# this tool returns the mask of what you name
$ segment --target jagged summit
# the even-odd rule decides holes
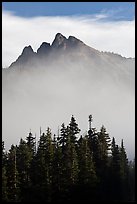
[[[84,44],[82,41],[73,36],[69,36],[68,41],[72,43],[80,43]]]
[[[37,52],[40,56],[42,53],[42,55],[48,52],[49,52],[51,45],[50,47],[50,43],[45,42],[44,41],[38,49]]]
[[[67,38],[60,33],[57,33],[53,42],[52,45],[53,48],[58,48],[64,46],[64,45],[67,41]]]
[[[120,55],[116,54],[103,53],[91,47],[90,47],[80,40],[75,37],[70,35],[67,39],[64,35],[60,34],[62,33],[57,33],[52,43],[51,44],[47,42],[43,42],[37,50],[35,53],[30,45],[25,47],[22,52],[20,56],[18,57],[16,61],[11,64],[10,67],[26,67],[31,65],[35,66],[37,64],[38,66],[42,64],[42,62],[45,67],[48,60],[48,64],[49,63],[57,60],[61,62],[65,61],[76,61],[80,63],[81,62],[84,64],[88,62],[88,60],[91,62],[92,66],[97,63],[100,64],[105,64],[107,59],[107,63],[112,60],[114,64],[116,58],[118,58],[119,61],[123,59],[123,57],[116,57],[119,56]],[[108,58],[112,58],[109,61]]]
[[[34,53],[33,49],[32,48],[30,44],[29,46],[27,46],[23,49],[22,54],[23,55],[28,55]]]
[[[10,65],[10,68],[16,66],[20,66],[28,62],[29,60],[30,62],[30,59],[34,58],[36,54],[33,50],[31,46],[31,45],[27,46],[23,49],[23,50],[21,54],[17,59],[17,60]]]
[[[16,65],[21,65],[25,64],[29,62],[29,58],[31,60],[35,58],[39,59],[47,57],[50,54],[55,53],[53,54],[60,53],[57,51],[66,51],[71,49],[76,48],[81,45],[84,45],[84,43],[75,37],[73,36],[69,36],[68,39],[60,33],[57,33],[51,45],[49,44],[51,43],[43,42],[42,43],[39,48],[38,48],[36,52],[34,52],[31,46],[31,45],[25,47],[22,52],[21,54],[16,61],[12,63],[10,67],[12,67]]]
[[[76,47],[80,45],[84,45],[84,43],[75,37],[73,36],[69,36],[68,39],[60,33],[57,33],[53,42],[51,46],[53,50],[54,48],[66,50],[69,49]]]

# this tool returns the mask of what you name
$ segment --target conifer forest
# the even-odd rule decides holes
[[[126,150],[124,146],[124,142],[122,139],[120,145],[117,145],[114,137],[111,139],[106,129],[103,125],[99,131],[92,127],[92,115],[89,115],[87,122],[89,123],[89,127],[85,134],[80,134],[80,129],[73,114],[68,125],[62,124],[56,135],[52,133],[52,131],[48,126],[46,132],[42,132],[40,127],[40,136],[38,141],[36,143],[36,136],[31,131],[25,139],[18,137],[20,140],[18,145],[11,144],[10,150],[6,151],[4,140],[2,143],[2,202],[41,202],[52,203],[81,202],[83,203],[95,201],[105,201],[111,202],[126,201],[130,202],[135,201],[135,161],[128,161]]]

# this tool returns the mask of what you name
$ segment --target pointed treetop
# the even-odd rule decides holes
[[[121,148],[124,148],[123,139],[121,141]]]
[[[92,119],[92,115],[89,115],[89,121],[90,121],[94,120]]]
[[[91,132],[91,125],[92,119],[92,115],[89,115],[89,129]]]
[[[102,125],[100,131],[104,133],[106,132],[106,129],[104,125]]]
[[[42,134],[42,130],[40,125],[40,137]]]
[[[77,134],[81,131],[78,127],[78,123],[77,125],[76,120],[72,114],[71,119],[69,124],[69,128],[70,132],[73,136]]]

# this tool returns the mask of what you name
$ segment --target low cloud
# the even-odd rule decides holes
[[[67,37],[70,35],[72,35],[83,41],[83,42],[92,47],[101,51],[108,51],[120,54],[125,57],[135,57],[135,21],[109,21],[109,14],[107,12],[94,15],[76,16],[43,16],[27,18],[16,16],[14,13],[3,10],[2,15],[2,51],[3,67],[9,66],[12,62],[16,60],[21,53],[24,47],[31,44],[35,52],[43,41],[47,42],[52,43],[56,33],[60,32]]]
[[[94,72],[94,78],[92,72],[93,67],[91,66],[92,69],[87,71],[86,73],[87,67],[78,72],[77,68],[77,63],[73,63],[71,67],[68,63],[66,66],[61,66],[53,61],[53,63],[48,72],[39,72],[39,69],[35,69],[36,73],[33,71],[15,75],[15,79],[11,81],[7,79],[5,87],[3,84],[2,110],[3,112],[2,116],[3,126],[3,139],[5,142],[6,148],[9,149],[11,144],[18,144],[21,137],[25,139],[30,129],[30,127],[34,135],[36,132],[37,142],[39,138],[39,129],[40,125],[45,133],[48,126],[52,129],[52,133],[57,134],[58,126],[60,127],[63,122],[68,126],[72,113],[75,117],[81,130],[80,134],[84,134],[88,129],[88,115],[93,113],[93,122],[92,127],[96,127],[99,132],[100,129],[103,123],[111,137],[115,137],[117,144],[121,144],[121,139],[124,139],[125,146],[129,159],[133,159],[135,150],[134,146],[135,142],[135,120],[134,116],[135,110],[135,99],[133,91],[127,88],[129,85],[126,86],[122,84],[122,78],[126,75],[121,76],[120,84],[113,83],[111,79],[107,81],[102,74],[103,81],[100,81],[98,77],[98,72]],[[109,67],[106,67],[105,77],[108,73]]]

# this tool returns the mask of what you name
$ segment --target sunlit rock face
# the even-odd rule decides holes
[[[93,114],[93,126],[99,129],[103,123],[110,134],[110,138],[114,136],[119,144],[121,139],[124,139],[127,150],[130,157],[134,154],[134,140],[135,136],[134,127],[134,123],[135,73],[135,59],[129,58],[125,58],[117,54],[106,52],[101,52],[87,45],[83,42],[71,35],[67,38],[60,33],[57,33],[52,43],[42,42],[40,46],[36,52],[34,52],[31,46],[25,47],[16,61],[12,63],[8,69],[2,69],[2,84],[3,138],[8,145],[19,142],[20,137],[25,138],[28,131],[31,128],[33,132],[37,134],[37,139],[39,136],[38,130],[41,125],[45,131],[46,127],[49,126],[53,129],[53,134],[64,121],[67,125],[72,114],[76,117],[78,123],[83,131],[87,130],[88,126],[88,115]]]

